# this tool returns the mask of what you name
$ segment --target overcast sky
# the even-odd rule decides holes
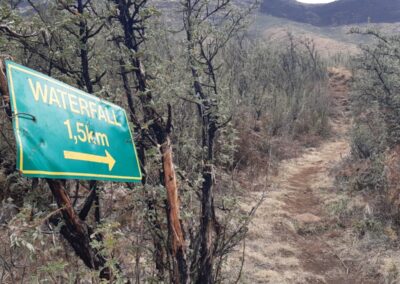
[[[295,0],[302,3],[314,4],[329,3],[334,2],[337,0]]]

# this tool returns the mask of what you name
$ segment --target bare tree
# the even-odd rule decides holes
[[[193,95],[197,106],[201,130],[201,140],[203,152],[202,170],[203,182],[201,190],[201,214],[199,238],[199,255],[196,248],[192,266],[199,266],[191,269],[198,271],[196,283],[212,283],[216,280],[214,272],[214,259],[217,249],[218,242],[216,240],[221,231],[215,212],[214,199],[214,150],[216,135],[219,129],[224,126],[230,121],[221,121],[219,114],[219,102],[221,94],[218,83],[219,78],[218,74],[220,66],[217,61],[217,56],[237,33],[244,28],[247,16],[254,6],[244,12],[240,12],[231,0],[219,0],[215,1],[199,0],[181,0],[183,23],[186,39],[188,63],[192,78]]]
[[[117,13],[110,18],[117,21],[122,31],[121,35],[114,35],[113,39],[118,47],[124,46],[129,52],[127,59],[121,57],[119,61],[122,79],[132,119],[142,135],[142,139],[146,139],[160,150],[161,158],[162,184],[165,186],[167,194],[167,210],[168,232],[170,243],[168,249],[172,256],[172,264],[171,282],[176,283],[186,283],[188,278],[186,258],[184,233],[180,221],[178,189],[175,170],[173,162],[173,153],[170,135],[172,127],[172,114],[170,105],[167,106],[168,110],[168,117],[166,122],[153,106],[153,95],[148,83],[149,78],[146,73],[144,65],[139,54],[146,39],[146,20],[152,15],[146,12],[148,0],[112,0],[117,8]],[[140,101],[143,114],[143,121],[142,124],[136,114],[137,112],[133,104],[133,93],[129,84],[129,76],[133,76],[136,83],[135,92]],[[157,268],[161,273],[160,278],[162,278],[164,263],[161,240],[155,238],[156,255],[155,259]],[[146,173],[146,160],[144,155],[144,151],[140,151],[143,172]],[[128,71],[126,67],[126,60],[133,66],[132,71]],[[143,124],[149,124],[147,129],[139,127]],[[149,200],[149,206],[153,206],[151,200]],[[146,176],[143,181],[146,185]],[[144,142],[140,144],[144,148]],[[159,223],[154,226],[160,227]]]

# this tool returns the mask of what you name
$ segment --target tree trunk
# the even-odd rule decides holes
[[[200,284],[207,283],[213,283],[213,254],[212,250],[213,240],[213,226],[212,222],[213,208],[213,189],[212,166],[210,165],[204,167],[203,177],[204,181],[202,187],[202,198],[201,202],[202,206],[202,212],[200,232],[201,243],[200,252],[200,261],[199,274],[196,283]]]
[[[92,228],[82,221],[76,213],[69,197],[65,190],[63,183],[59,180],[53,180],[47,179],[48,184],[56,201],[58,206],[61,210],[62,215],[65,223],[61,228],[60,232],[67,240],[73,248],[75,252],[90,269],[100,270],[100,278],[107,280],[112,279],[112,273],[109,268],[104,268],[106,260],[98,251],[92,248],[90,244],[91,240],[90,236],[93,234]],[[59,220],[53,218],[52,222],[57,224]],[[101,235],[96,237],[101,240]]]
[[[192,15],[193,9],[192,3],[188,0],[185,7],[186,16],[185,21],[187,48],[189,59],[190,69],[192,74],[193,84],[193,90],[196,98],[202,99],[197,105],[199,117],[201,123],[202,135],[202,148],[206,153],[203,161],[204,165],[202,170],[203,182],[202,186],[201,209],[200,230],[199,234],[200,240],[200,252],[198,268],[198,273],[196,281],[197,284],[209,283],[213,283],[213,261],[214,263],[213,246],[214,222],[215,218],[214,214],[213,191],[214,184],[213,161],[214,141],[217,128],[217,118],[214,113],[215,107],[208,94],[205,92],[201,83],[201,77],[196,66],[195,51],[195,42],[193,38],[193,30]]]
[[[84,5],[82,0],[77,0],[77,8],[79,15],[81,18],[79,21],[79,38],[80,44],[81,70],[81,79],[88,93],[93,93],[93,85],[91,81],[89,70],[88,44],[88,34],[87,29],[88,29],[86,21],[83,17],[84,9]]]
[[[213,269],[214,258],[213,245],[214,242],[213,235],[215,231],[216,219],[214,212],[214,202],[213,198],[214,182],[213,153],[215,134],[217,130],[215,125],[215,121],[208,116],[206,116],[207,118],[203,120],[203,128],[207,129],[207,131],[203,131],[203,134],[206,134],[203,140],[206,144],[207,152],[207,158],[203,170],[202,199],[201,198],[202,212],[200,232],[201,245],[200,250],[200,269],[198,278],[196,283],[200,284],[205,283],[213,283],[214,272]]]
[[[186,256],[186,250],[184,234],[180,221],[178,190],[175,169],[173,162],[172,148],[170,139],[171,121],[171,112],[169,107],[169,116],[167,124],[152,106],[152,94],[148,87],[145,69],[139,57],[134,55],[129,57],[130,63],[135,67],[132,74],[136,77],[137,85],[137,89],[140,93],[139,97],[144,115],[144,122],[152,122],[149,126],[149,131],[148,135],[160,145],[159,150],[162,156],[163,181],[167,194],[167,210],[168,230],[171,244],[168,250],[172,253],[173,263],[171,282],[187,284],[188,278]],[[113,0],[117,6],[119,11],[118,19],[124,32],[124,44],[131,52],[138,53],[141,41],[135,33],[134,25],[140,25],[136,28],[144,30],[142,19],[138,20],[136,17],[140,17],[141,10],[146,4],[146,0],[137,5],[134,5],[134,11],[130,14],[130,7],[128,2],[124,0]],[[124,87],[128,98],[128,102],[132,115],[134,116],[132,93],[129,88],[125,71],[123,67],[123,60],[120,60],[122,74],[124,83]],[[155,243],[156,250],[161,250],[159,244]],[[162,261],[164,259],[157,259],[156,264]]]

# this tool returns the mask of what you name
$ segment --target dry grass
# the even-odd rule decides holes
[[[353,247],[353,230],[348,230],[338,227],[336,219],[331,216],[329,212],[336,211],[334,207],[342,197],[334,189],[334,177],[331,173],[335,166],[349,155],[350,149],[347,134],[349,123],[347,101],[347,83],[350,78],[351,74],[344,70],[338,69],[330,69],[331,83],[331,95],[334,100],[335,110],[332,114],[330,123],[336,134],[318,147],[308,149],[299,157],[286,160],[281,163],[277,175],[270,178],[273,184],[264,202],[257,211],[249,231],[246,246],[244,269],[241,283],[374,283],[378,278],[377,274],[371,276],[363,273],[362,249]],[[260,196],[261,192],[255,192],[244,201],[244,207],[252,200]],[[362,201],[355,199],[353,204],[345,203],[346,206],[362,207]],[[339,206],[336,210],[349,210]],[[237,258],[231,262],[238,262],[241,258]]]

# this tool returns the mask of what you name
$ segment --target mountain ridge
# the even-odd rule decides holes
[[[298,2],[295,0],[264,0],[261,4],[260,11],[265,14],[288,19],[299,22],[311,24],[317,26],[334,26],[367,23],[392,23],[400,21],[400,0],[341,0],[326,4],[306,4]]]

